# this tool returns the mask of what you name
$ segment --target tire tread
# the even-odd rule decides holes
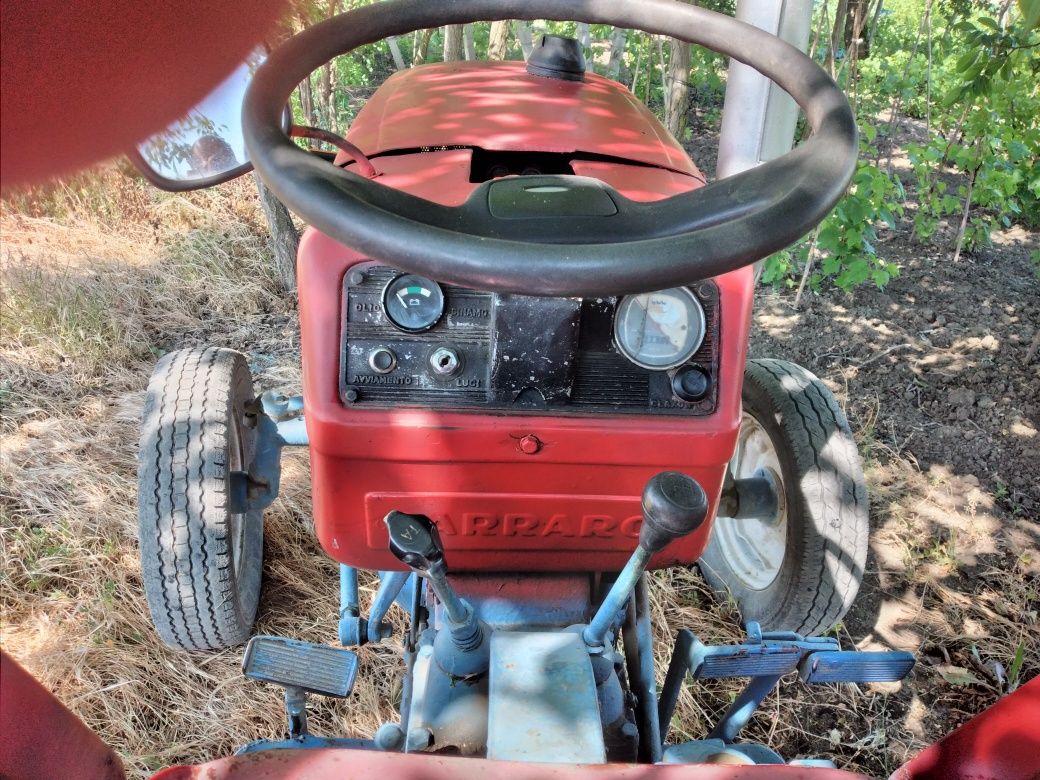
[[[243,355],[227,349],[205,348],[174,351],[160,359],[149,383],[144,410],[139,456],[139,529],[144,587],[155,627],[166,645],[184,649],[214,649],[237,645],[249,637],[256,606],[242,603],[231,559],[228,506],[227,462],[229,406],[243,391],[242,382],[252,387]],[[261,522],[250,514],[243,522]],[[259,561],[242,564],[259,566]]]

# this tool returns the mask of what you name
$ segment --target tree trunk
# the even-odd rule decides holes
[[[428,53],[429,46],[434,30],[432,29],[426,29],[417,32],[416,41],[413,53],[412,63],[413,67],[420,65],[425,63]]]
[[[391,54],[395,64],[395,69],[399,71],[406,69],[407,65],[406,64],[399,44],[396,38],[392,37],[387,39]]]
[[[630,90],[634,96],[638,97],[637,88],[640,74],[645,43],[644,36],[637,37],[637,53],[635,62]]]
[[[846,0],[838,0],[834,21],[829,42],[827,54],[825,62],[825,68],[833,78],[836,72],[835,66],[836,56],[836,50],[841,42],[846,22],[848,5]]]
[[[301,109],[304,116],[304,123],[314,126],[319,124],[315,111],[312,87],[309,74],[299,85]]]
[[[332,77],[333,63],[329,62],[322,66],[318,73],[318,101],[321,117],[321,125],[335,132],[335,127],[333,105],[333,82]]]
[[[590,25],[587,23],[578,23],[577,25],[576,36],[585,56],[588,57],[591,47],[591,40]]]
[[[447,25],[444,27],[443,40],[443,61],[448,62],[462,60],[464,55],[463,38],[463,32],[462,25]]]
[[[487,60],[498,61],[504,60],[508,57],[509,43],[510,23],[507,19],[506,21],[496,21],[491,24]]]
[[[463,29],[464,56],[466,61],[472,61],[476,60],[475,36],[473,24],[466,24]]]
[[[843,40],[846,51],[850,50],[856,43],[860,37],[864,25],[862,21],[868,18],[868,0],[847,0],[847,10],[845,22]],[[862,43],[859,48],[862,52]]]
[[[254,173],[254,178],[258,190],[260,202],[267,221],[271,237],[271,248],[277,276],[284,291],[291,292],[296,290],[296,261],[299,242],[299,236],[288,210],[263,183],[259,176]]]
[[[606,67],[606,75],[611,79],[619,81],[622,62],[627,40],[627,30],[624,28],[615,28],[614,32],[611,39],[610,49]]]
[[[691,45],[676,39],[670,39],[670,59],[667,72],[666,95],[665,104],[666,108],[665,125],[674,138],[681,142],[687,125],[688,105],[688,84],[691,66]]]
[[[866,37],[862,57],[867,58],[874,40],[884,3],[884,0],[877,0],[872,17],[870,28]]]
[[[321,66],[319,70],[318,87],[318,100],[321,109],[323,125],[334,132],[336,128],[333,96],[334,92],[334,63],[330,61]],[[338,0],[329,0],[324,19],[331,19],[337,12]]]
[[[663,42],[660,37],[654,36],[654,41],[658,58],[658,64],[660,72],[660,78],[662,91],[663,113],[667,116],[669,95],[668,84],[668,72],[665,59]],[[652,87],[652,82],[648,77],[648,86]],[[648,93],[647,104],[649,106],[650,95]]]

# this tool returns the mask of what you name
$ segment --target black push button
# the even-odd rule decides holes
[[[674,395],[680,400],[689,403],[697,402],[704,399],[708,394],[711,388],[711,378],[705,370],[698,366],[687,366],[677,370],[672,379],[672,387]]]
[[[396,367],[397,361],[396,355],[389,349],[384,347],[380,347],[373,350],[369,355],[368,362],[371,369],[378,374],[385,374],[390,372]]]

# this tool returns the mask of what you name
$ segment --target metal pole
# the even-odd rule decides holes
[[[606,635],[613,625],[617,616],[625,606],[639,579],[642,575],[652,554],[650,550],[639,545],[611,587],[592,620],[583,632],[584,642],[591,647],[607,646]]]
[[[639,761],[646,763],[658,763],[662,756],[662,743],[657,700],[654,664],[652,628],[650,621],[648,591],[645,574],[638,581],[629,603],[624,626],[624,648],[630,687],[636,697],[640,731],[639,748]]]
[[[340,608],[339,615],[341,619],[348,615],[356,617],[359,615],[359,595],[358,574],[356,569],[345,564],[340,564]]]
[[[725,178],[757,166],[761,162],[781,156],[792,148],[798,113],[794,100],[768,79],[747,65],[730,60],[721,128],[716,178]],[[772,33],[803,51],[807,48],[810,33],[813,1],[809,0],[738,0],[735,15],[737,19]]]
[[[747,686],[737,697],[718,724],[708,734],[707,739],[721,739],[727,744],[732,743],[768,694],[779,682],[780,676],[767,675],[758,677],[752,677]]]

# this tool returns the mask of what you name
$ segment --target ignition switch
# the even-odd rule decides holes
[[[441,377],[448,377],[452,376],[458,372],[461,366],[461,361],[459,355],[455,349],[448,347],[438,347],[430,356],[429,363],[432,370],[435,374]]]

